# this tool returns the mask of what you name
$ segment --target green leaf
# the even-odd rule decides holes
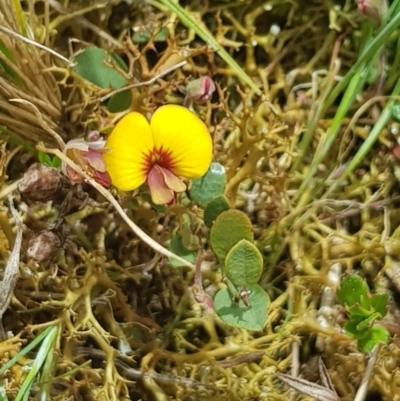
[[[389,333],[385,328],[381,326],[376,325],[371,327],[363,338],[358,339],[358,345],[359,349],[363,352],[370,352],[374,349],[376,345],[381,344],[387,344],[389,337]]]
[[[112,113],[116,113],[121,112],[127,110],[130,106],[132,100],[132,96],[130,91],[126,91],[118,93],[111,97],[107,105],[108,110]]]
[[[353,338],[361,338],[365,336],[368,329],[358,330],[357,328],[362,321],[362,319],[352,319],[345,323],[343,327],[346,334]]]
[[[254,240],[252,225],[248,217],[240,211],[232,209],[220,214],[212,227],[210,233],[210,240],[212,249],[220,261],[223,262],[226,256],[233,246],[243,239],[253,242],[253,238]]]
[[[175,235],[170,241],[169,250],[175,254],[192,263],[194,263],[196,259],[196,253],[188,250],[183,246],[181,237],[179,235]],[[185,266],[175,259],[169,258],[169,261],[172,267],[181,267]]]
[[[364,320],[358,324],[356,328],[358,331],[362,331],[365,329],[369,329],[369,327],[371,327],[373,322],[381,317],[379,313],[373,313]]]
[[[126,65],[122,59],[116,55],[110,55],[103,49],[95,47],[91,47],[86,49],[76,57],[75,62],[76,63],[75,70],[77,74],[94,85],[104,89],[119,89],[127,85],[127,80],[116,67],[126,71],[127,69]],[[110,112],[117,112],[126,110],[130,105],[132,97],[131,92],[128,90],[113,96],[110,100],[108,106]]]
[[[225,168],[221,164],[217,163],[212,163],[207,173],[201,178],[194,180],[191,188],[190,193],[192,200],[201,207],[205,208],[208,203],[215,197],[224,193],[226,183],[226,179]]]
[[[247,240],[242,240],[235,244],[228,253],[225,260],[225,273],[229,280],[239,289],[248,287],[257,283],[261,276],[263,268],[263,258],[257,247]]]
[[[364,319],[371,315],[371,313],[373,313],[374,312],[370,310],[372,309],[367,309],[363,307],[359,304],[357,304],[350,306],[346,306],[346,310],[347,310],[349,314],[351,319],[357,318]]]
[[[80,76],[98,87],[105,89],[109,88],[118,89],[126,85],[127,81],[121,74],[119,71],[112,67],[113,62],[119,66],[115,58],[110,57],[106,51],[100,48],[95,47],[91,47],[86,49],[76,57],[75,62],[76,63],[75,70]]]
[[[223,212],[230,209],[230,206],[228,200],[225,196],[221,194],[212,199],[207,205],[204,210],[204,221],[207,227],[211,228],[211,227],[218,216]]]
[[[250,291],[249,298],[250,307],[247,306],[240,300],[238,305],[235,305],[232,300],[233,295],[228,288],[220,290],[216,295],[214,299],[214,304],[215,310],[219,317],[226,323],[232,326],[240,327],[245,329],[258,331],[263,329],[267,320],[267,312],[270,301],[268,295],[259,285],[255,284],[247,289]]]
[[[152,37],[152,34],[148,31],[143,31],[141,32],[134,32],[132,36],[132,42],[135,43],[148,43]],[[169,33],[168,29],[164,27],[156,34],[153,40],[155,42],[161,42],[166,41],[169,35]]]
[[[58,169],[62,168],[61,167],[61,163],[62,165],[61,159],[57,158],[59,157],[54,156],[53,158],[51,167]]]
[[[347,277],[342,280],[341,285],[337,293],[337,296],[340,303],[342,305],[352,306],[358,303],[360,303],[362,295],[366,295],[368,293],[369,289],[367,285],[361,277],[357,276],[350,276],[352,277]]]
[[[40,163],[46,166],[52,167],[52,158],[46,153],[42,152],[38,152],[38,159]]]
[[[370,295],[370,303],[372,308],[381,315],[381,319],[382,318],[387,314],[387,308],[389,300],[389,298],[388,294],[377,294],[373,295]]]

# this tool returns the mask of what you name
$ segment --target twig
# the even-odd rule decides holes
[[[52,49],[45,46],[33,40],[27,38],[5,27],[0,25],[0,31],[1,31],[15,38],[31,45],[47,52],[48,53],[61,60],[68,64],[69,67],[71,67],[75,64],[70,61],[70,60],[63,56],[58,53]]]
[[[15,221],[17,228],[16,238],[13,249],[9,257],[5,268],[3,280],[0,284],[0,336],[4,339],[4,330],[2,324],[2,318],[9,305],[19,274],[19,267],[20,255],[22,240],[22,223],[18,213],[14,207],[12,194],[10,193],[8,196],[9,205],[11,213]]]
[[[200,389],[205,389],[211,386],[189,378],[161,374],[156,372],[143,372],[137,369],[131,367],[121,360],[116,358],[114,362],[117,368],[121,373],[122,376],[131,380],[135,380],[135,381],[143,379],[150,378],[160,384],[167,385],[175,384],[176,385]],[[78,347],[73,350],[77,355],[85,355],[94,358],[105,359],[106,355],[103,351],[93,348]]]
[[[169,258],[173,258],[181,263],[185,266],[195,269],[195,266],[191,263],[168,250],[158,243],[137,226],[127,215],[118,202],[112,195],[111,193],[99,184],[85,172],[63,153],[57,149],[51,149],[38,145],[36,150],[46,153],[55,155],[64,162],[72,169],[79,174],[102,195],[112,204],[118,213],[136,235],[144,242],[157,252]]]
[[[155,76],[147,81],[137,83],[126,86],[125,87],[114,90],[106,95],[94,100],[89,103],[90,104],[97,102],[102,102],[106,100],[119,93],[132,89],[143,86],[150,85],[159,79],[171,72],[185,65],[187,61],[182,61],[160,73]]]
[[[381,346],[378,344],[374,349],[372,352],[362,379],[360,386],[357,391],[354,401],[364,401],[367,395],[369,383],[372,373],[378,357]]]

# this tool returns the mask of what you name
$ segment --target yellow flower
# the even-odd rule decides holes
[[[136,112],[129,113],[118,122],[108,139],[105,146],[109,151],[103,155],[113,185],[122,190],[129,191],[136,189],[146,182],[150,190],[152,201],[156,204],[165,204],[171,202],[174,198],[175,192],[182,192],[187,188],[179,177],[194,179],[203,176],[207,171],[211,163],[213,150],[211,137],[205,124],[194,114],[184,107],[175,105],[166,105],[159,108],[153,115],[149,124],[144,116]]]

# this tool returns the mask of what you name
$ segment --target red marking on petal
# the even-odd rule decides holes
[[[174,199],[174,192],[166,185],[164,173],[158,165],[152,167],[147,176],[147,184],[150,190],[151,197],[154,204],[166,204],[170,202],[170,201]]]

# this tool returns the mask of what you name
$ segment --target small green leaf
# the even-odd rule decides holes
[[[170,241],[169,250],[179,256],[188,261],[192,263],[194,263],[196,259],[196,253],[188,250],[183,246],[181,237],[179,235],[175,235]],[[169,257],[169,261],[172,267],[183,267],[184,265],[174,259],[170,258]]]
[[[365,319],[359,323],[356,327],[356,328],[358,331],[362,331],[371,327],[373,322],[381,317],[379,313],[372,313]]]
[[[253,242],[253,232],[252,225],[248,217],[240,211],[232,209],[220,214],[213,225],[210,232],[210,240],[212,249],[220,261],[223,262],[230,249],[241,240],[244,239]]]
[[[75,62],[76,63],[75,70],[77,74],[94,85],[104,89],[119,89],[127,85],[127,79],[116,69],[118,68],[127,72],[127,67],[123,60],[118,56],[113,54],[109,55],[105,50],[95,47],[91,47],[86,49],[76,57]],[[108,106],[110,112],[117,112],[126,110],[130,105],[132,96],[130,91],[128,90],[113,96],[110,100]]]
[[[43,152],[38,152],[38,159],[41,164],[45,165],[50,167],[52,165],[52,161],[51,156]]]
[[[133,33],[132,38],[132,42],[135,43],[145,43],[149,42],[152,36],[152,34],[148,31],[143,31],[141,32],[137,32]],[[161,42],[166,41],[169,35],[169,33],[168,29],[164,27],[156,34],[154,38],[154,42]]]
[[[76,57],[75,62],[76,63],[75,70],[80,76],[98,87],[105,89],[111,88],[118,89],[126,85],[126,80],[119,71],[112,67],[113,62],[119,66],[119,62],[109,56],[105,50],[95,47],[91,47],[86,49]]]
[[[215,197],[224,193],[226,183],[226,179],[225,168],[221,164],[217,163],[212,163],[207,173],[201,178],[194,180],[192,186],[190,190],[190,194],[193,201],[197,204],[203,208]]]
[[[122,92],[118,93],[111,97],[107,105],[108,110],[112,113],[116,113],[121,112],[127,110],[130,106],[132,99],[131,91],[127,90]]]
[[[367,285],[361,277],[357,276],[350,276],[352,277],[347,277],[342,280],[341,285],[337,293],[337,296],[340,303],[342,305],[352,306],[358,303],[360,303],[362,295],[366,295],[368,293],[369,289]]]
[[[377,294],[373,295],[370,295],[370,303],[372,308],[381,315],[381,319],[382,318],[387,315],[387,308],[389,300],[389,298],[388,294]]]
[[[356,304],[350,307],[348,306],[346,306],[346,310],[347,310],[351,318],[357,318],[364,319],[371,315],[372,311],[369,309],[363,308],[360,304]]]
[[[61,163],[62,165],[61,159],[57,158],[59,157],[54,156],[52,160],[51,168],[52,167],[58,169],[62,168],[61,167]]]
[[[364,336],[365,336],[367,330],[365,330],[365,329],[361,331],[357,329],[357,328],[362,321],[362,319],[353,319],[346,322],[343,327],[346,334],[353,338],[360,338]]]
[[[262,330],[266,324],[268,307],[270,302],[268,295],[257,283],[247,289],[250,291],[249,298],[250,307],[247,306],[240,300],[238,305],[235,305],[232,300],[233,295],[228,288],[220,290],[216,295],[214,299],[214,304],[215,310],[219,317],[226,323],[232,326],[240,327],[249,330]]]
[[[385,328],[381,326],[376,325],[371,327],[363,338],[358,339],[358,345],[359,349],[363,352],[370,352],[374,349],[376,345],[381,344],[387,344],[389,337],[389,333]]]
[[[227,199],[224,195],[221,194],[212,199],[207,205],[204,210],[204,221],[207,227],[211,228],[211,227],[218,216],[223,212],[230,209],[230,207],[229,203]]]
[[[226,257],[225,262],[225,273],[229,280],[239,289],[248,287],[257,283],[261,276],[263,268],[263,258],[257,247],[247,240],[241,240],[231,248]]]

